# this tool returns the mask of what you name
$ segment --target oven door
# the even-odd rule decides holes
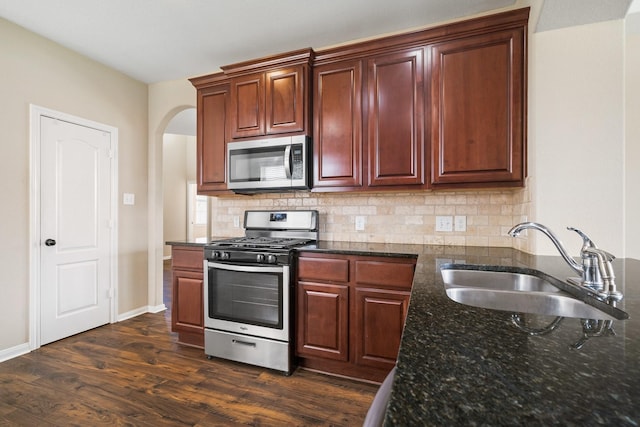
[[[289,341],[289,331],[290,287],[289,266],[260,266],[217,263],[205,261],[206,269],[204,292],[204,324],[206,328],[284,341]]]

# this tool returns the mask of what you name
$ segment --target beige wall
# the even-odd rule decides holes
[[[515,7],[531,6],[529,45],[529,176],[526,192],[517,190],[388,194],[327,194],[303,193],[245,197],[237,196],[213,198],[212,234],[216,236],[237,235],[243,231],[232,227],[233,218],[249,208],[295,207],[319,209],[327,222],[322,237],[340,240],[386,241],[509,246],[541,254],[557,254],[545,237],[534,232],[522,238],[512,239],[504,235],[511,224],[524,220],[534,220],[546,224],[558,234],[572,253],[577,255],[581,242],[574,233],[566,230],[569,225],[583,229],[601,246],[620,256],[638,256],[640,239],[624,239],[634,227],[632,219],[640,214],[631,188],[639,170],[637,158],[637,149],[630,139],[638,121],[629,119],[630,111],[625,112],[625,65],[637,60],[639,49],[624,48],[624,21],[611,21],[539,33],[535,31],[542,0],[520,0]],[[469,231],[463,233],[437,233],[433,229],[438,214],[464,214],[468,216]],[[354,219],[357,214],[367,216],[366,232],[354,232]],[[627,126],[625,140],[625,113]]]
[[[625,101],[626,112],[625,141],[625,220],[626,228],[624,237],[626,241],[626,257],[640,259],[640,198],[639,194],[640,180],[640,34],[640,11],[628,16],[626,22]]]
[[[29,183],[30,177],[29,154],[29,105],[33,104],[116,127],[119,131],[119,200],[123,192],[134,193],[137,197],[135,206],[119,206],[118,306],[120,314],[147,306],[147,138],[147,86],[38,36],[0,18],[0,117],[2,129],[0,148],[0,199],[2,203],[0,234],[3,243],[0,247],[0,323],[0,351],[28,343],[29,311]]]
[[[150,306],[159,307],[163,305],[163,264],[162,260],[164,248],[163,231],[163,135],[168,124],[177,113],[188,108],[196,108],[196,91],[187,79],[162,82],[149,85],[148,110],[148,177],[149,181],[148,192],[149,201],[148,206],[148,272],[147,295]]]
[[[530,175],[527,190],[517,190],[383,194],[327,194],[301,193],[248,197],[237,196],[213,198],[213,236],[236,235],[243,231],[232,227],[232,217],[249,208],[293,207],[319,209],[324,216],[323,239],[513,246],[543,254],[556,252],[542,238],[512,239],[504,235],[510,224],[526,219],[542,221],[557,231],[573,253],[577,253],[577,239],[562,228],[570,224],[584,229],[600,246],[619,255],[640,258],[638,218],[640,214],[635,188],[639,181],[640,161],[638,138],[638,35],[625,35],[622,20],[533,34],[541,0],[520,0],[516,7],[532,5],[529,63],[529,155]],[[32,103],[117,127],[119,131],[119,192],[136,193],[136,206],[119,206],[119,313],[128,313],[145,307],[162,308],[163,206],[163,133],[169,121],[178,111],[195,107],[195,90],[187,79],[152,84],[148,87],[0,19],[0,40],[12,40],[0,45],[1,88],[0,112],[3,122],[3,139],[0,150],[0,198],[4,201],[0,229],[3,242],[0,259],[0,325],[13,325],[0,333],[0,351],[28,342],[28,261],[29,165],[28,104]],[[436,233],[433,229],[436,214],[462,214],[468,217],[467,233]],[[356,214],[368,217],[365,232],[355,232],[353,222]]]
[[[552,228],[566,244],[572,254],[577,254],[581,245],[581,239],[565,227],[573,226],[583,230],[601,247],[619,256],[624,256],[624,148],[624,21],[617,20],[533,34],[531,43],[530,92],[532,98],[530,123],[532,147],[535,161],[530,167],[535,205],[532,217]],[[546,237],[536,232],[536,253],[555,254],[555,250]]]
[[[196,147],[195,137],[182,135],[164,134],[163,143],[163,241],[171,240],[176,241],[185,240],[187,236],[187,181],[195,181]],[[165,244],[163,255],[165,259],[171,255],[171,247]]]

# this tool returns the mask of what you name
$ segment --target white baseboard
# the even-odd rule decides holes
[[[24,343],[17,346],[12,347],[4,350],[0,350],[0,363],[13,358],[29,353],[31,351],[29,343]]]
[[[159,304],[161,305],[153,306],[149,306],[148,308],[148,312],[153,313],[158,313],[166,310],[168,308],[163,304]]]
[[[123,321],[146,313],[158,313],[167,309],[166,305],[162,304],[155,306],[146,306],[118,315],[117,322]],[[28,353],[31,351],[29,343],[25,343],[4,350],[0,350],[0,363]]]
[[[162,311],[166,310],[166,306],[163,304],[156,306],[146,306],[135,309],[118,315],[117,322],[123,321],[146,313],[158,313]]]

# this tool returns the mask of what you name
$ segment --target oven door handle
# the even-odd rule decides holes
[[[245,346],[256,347],[256,343],[252,342],[245,341],[241,340],[234,339],[231,341],[235,344],[243,345]]]
[[[213,268],[223,270],[239,272],[243,272],[276,273],[280,273],[284,271],[284,266],[252,266],[233,264],[224,264],[220,263],[208,262],[207,264],[208,268]]]

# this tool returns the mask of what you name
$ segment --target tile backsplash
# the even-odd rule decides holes
[[[454,246],[483,246],[512,247],[528,251],[527,240],[511,238],[506,232],[516,223],[527,220],[531,203],[528,188],[498,190],[356,193],[326,193],[298,192],[246,196],[232,195],[212,198],[212,235],[220,237],[243,235],[242,223],[244,210],[253,209],[317,209],[320,215],[320,236],[322,240],[388,243],[428,244]],[[436,216],[466,216],[466,231],[436,232]],[[356,231],[355,221],[358,216],[364,217],[364,231]],[[234,227],[234,217],[240,218],[240,227]]]

